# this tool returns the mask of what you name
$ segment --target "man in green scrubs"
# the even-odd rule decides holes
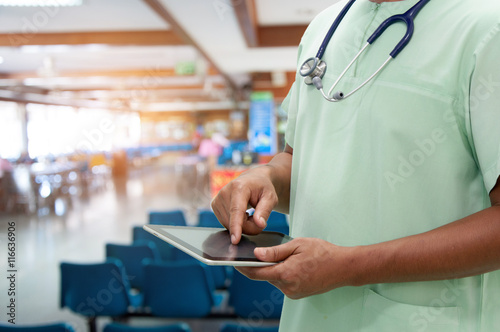
[[[282,106],[289,116],[286,134],[287,148],[266,165],[251,169],[225,187],[211,203],[219,220],[231,231],[233,244],[238,242],[242,232],[253,234],[262,230],[272,209],[290,213],[292,242],[269,249],[259,248],[254,252],[261,260],[282,262],[269,267],[240,269],[250,278],[269,281],[286,294],[279,331],[359,331],[382,332],[390,331],[487,332],[500,330],[500,167],[500,0],[435,0],[428,3],[415,18],[415,32],[409,44],[374,80],[344,101],[333,103],[326,101],[314,86],[305,84],[299,74]],[[327,90],[382,21],[387,17],[407,11],[418,0],[382,1],[357,0],[333,36],[322,59],[329,65],[322,82]],[[373,73],[386,59],[407,28],[402,23],[391,27],[364,53],[339,84],[339,89],[348,93]],[[344,0],[323,11],[310,25],[302,38],[297,61],[299,66],[308,58],[314,56],[333,21],[345,4]],[[244,213],[248,206],[256,207],[254,215],[249,217]]]

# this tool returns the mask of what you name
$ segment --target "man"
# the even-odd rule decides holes
[[[254,252],[263,261],[282,262],[270,267],[241,269],[249,278],[269,281],[286,294],[280,326],[280,331],[437,331],[496,331],[500,325],[500,253],[500,90],[500,3],[496,0],[441,0],[428,2],[415,19],[415,32],[409,44],[374,80],[347,99],[337,103],[325,101],[314,86],[305,85],[300,74],[282,106],[290,115],[286,135],[288,146],[267,165],[252,169],[225,187],[211,203],[220,221],[231,231],[233,244],[238,242],[242,232],[253,234],[261,231],[272,209],[290,213],[292,242],[268,249],[259,248]],[[322,81],[327,90],[382,21],[393,15],[403,13],[415,4],[417,0],[371,2],[359,0],[352,6],[329,43],[323,58],[329,67]],[[339,84],[341,91],[350,92],[380,67],[406,30],[405,25],[396,25],[389,28],[358,60]],[[298,64],[315,55],[332,22],[347,1],[342,1],[322,12],[309,26],[299,48]],[[252,218],[244,215],[248,205],[256,208]]]

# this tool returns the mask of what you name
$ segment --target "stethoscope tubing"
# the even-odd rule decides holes
[[[316,58],[321,59],[323,56],[327,46],[329,42],[337,28],[340,24],[344,17],[347,13],[356,0],[350,0],[342,10],[334,21],[334,22],[325,36],[321,45],[320,46],[316,55]]]

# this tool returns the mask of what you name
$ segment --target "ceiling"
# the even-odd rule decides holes
[[[109,0],[84,0],[83,6],[74,7],[0,7],[0,56],[3,61],[0,65],[0,100],[62,104],[117,108],[138,111],[201,110],[235,108],[235,102],[244,101],[248,87],[280,90],[290,85],[295,66],[297,46],[304,29],[314,16],[337,0]]]

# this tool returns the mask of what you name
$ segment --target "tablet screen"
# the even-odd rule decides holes
[[[182,226],[146,225],[145,229],[149,228],[157,232],[160,237],[182,250],[193,253],[208,260],[213,261],[240,262],[244,261],[253,262],[260,262],[255,256],[253,252],[256,247],[268,247],[278,245],[290,241],[290,237],[281,233],[265,231],[257,235],[243,235],[239,244],[233,245],[230,240],[229,232],[220,228],[190,227]],[[184,250],[185,247],[188,251]]]

